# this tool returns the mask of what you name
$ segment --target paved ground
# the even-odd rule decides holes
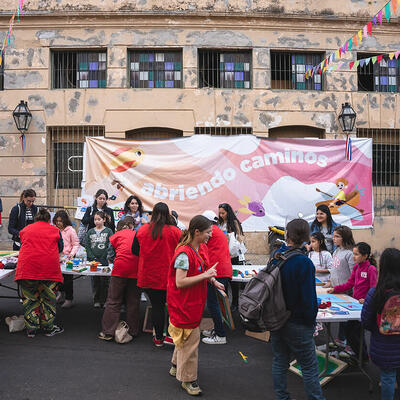
[[[23,333],[9,334],[3,319],[8,315],[22,314],[22,307],[18,300],[0,298],[0,399],[27,400],[78,400],[145,399],[189,399],[176,380],[168,375],[169,364],[172,353],[172,348],[157,349],[152,344],[150,334],[144,333],[130,344],[105,343],[97,339],[102,312],[92,307],[90,299],[90,282],[88,277],[75,281],[75,307],[68,310],[59,309],[57,319],[65,328],[64,334],[49,338],[41,335],[33,339],[27,339]],[[246,337],[239,329],[229,334],[229,344],[218,346],[200,344],[199,383],[204,392],[202,397],[208,399],[273,399],[271,372],[271,351],[270,344]],[[343,373],[325,386],[324,392],[327,399],[352,400],[357,399],[379,399],[377,390],[369,396],[367,380],[358,373]],[[295,400],[305,400],[301,379],[289,372],[289,387]],[[240,356],[239,351],[248,356],[249,361],[246,365]],[[376,379],[377,369],[372,365],[369,369]],[[0,288],[0,295],[10,294],[4,288]],[[1,283],[11,282],[6,280]]]

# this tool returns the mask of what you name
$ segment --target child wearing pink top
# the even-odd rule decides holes
[[[72,226],[72,224],[68,214],[65,210],[58,210],[54,216],[53,220],[53,224],[60,229],[64,245],[63,252],[69,259],[72,259],[76,254],[80,246],[78,237],[76,232]],[[63,274],[64,284],[59,286],[59,295],[57,296],[57,300],[63,299],[65,293],[65,300],[61,307],[64,308],[68,308],[72,307],[73,295],[73,282],[72,275],[67,275]]]
[[[374,258],[371,254],[371,248],[366,242],[359,242],[353,249],[353,257],[355,265],[347,282],[341,285],[334,286],[334,287],[327,290],[328,293],[342,293],[353,289],[353,298],[359,301],[359,303],[363,304],[369,290],[371,288],[376,286],[377,276],[376,262]],[[347,343],[358,358],[360,345],[361,325],[360,321],[348,321],[345,328]],[[362,356],[364,362],[368,362],[368,355],[364,339],[363,344]]]

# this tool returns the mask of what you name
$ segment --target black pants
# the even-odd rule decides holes
[[[233,281],[230,282],[232,294],[232,307],[234,308],[238,308],[239,291],[240,287],[240,282],[231,282]],[[231,264],[234,265],[239,265],[239,257],[232,257],[231,260]]]
[[[149,297],[151,302],[152,307],[152,311],[151,313],[153,326],[155,330],[156,339],[161,340],[163,339],[165,320],[166,315],[165,311],[166,297],[166,290],[152,289],[148,288],[144,289],[146,293]]]
[[[345,328],[347,343],[352,349],[358,358],[359,358],[361,334],[361,321],[347,321]],[[364,361],[368,360],[368,356],[367,349],[365,343],[365,336],[363,341],[362,356],[362,360]]]
[[[65,299],[68,300],[73,300],[73,276],[71,275],[63,274],[63,278],[64,280],[63,284],[60,284],[59,289],[61,292],[65,292]]]

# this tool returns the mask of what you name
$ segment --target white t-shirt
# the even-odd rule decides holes
[[[323,250],[322,252],[318,252],[312,251],[309,253],[309,257],[312,261],[316,269],[325,269],[330,271],[333,266],[333,260],[332,256],[329,251]],[[330,274],[328,273],[316,273],[315,275],[319,280],[323,282],[327,282],[330,278]]]

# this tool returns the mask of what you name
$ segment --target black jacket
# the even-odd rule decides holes
[[[22,202],[12,207],[9,217],[8,231],[12,236],[13,241],[19,241],[19,233],[26,225],[26,206],[24,202]],[[37,213],[38,209],[36,205],[32,205],[32,213],[34,217]]]
[[[110,219],[106,221],[105,226],[109,228],[115,233],[115,226],[114,213],[112,209],[108,207],[99,210],[95,206],[91,206],[87,208],[85,213],[81,221],[81,223],[87,226],[88,230],[95,227],[94,220],[94,214],[98,211],[102,211],[109,215]]]

